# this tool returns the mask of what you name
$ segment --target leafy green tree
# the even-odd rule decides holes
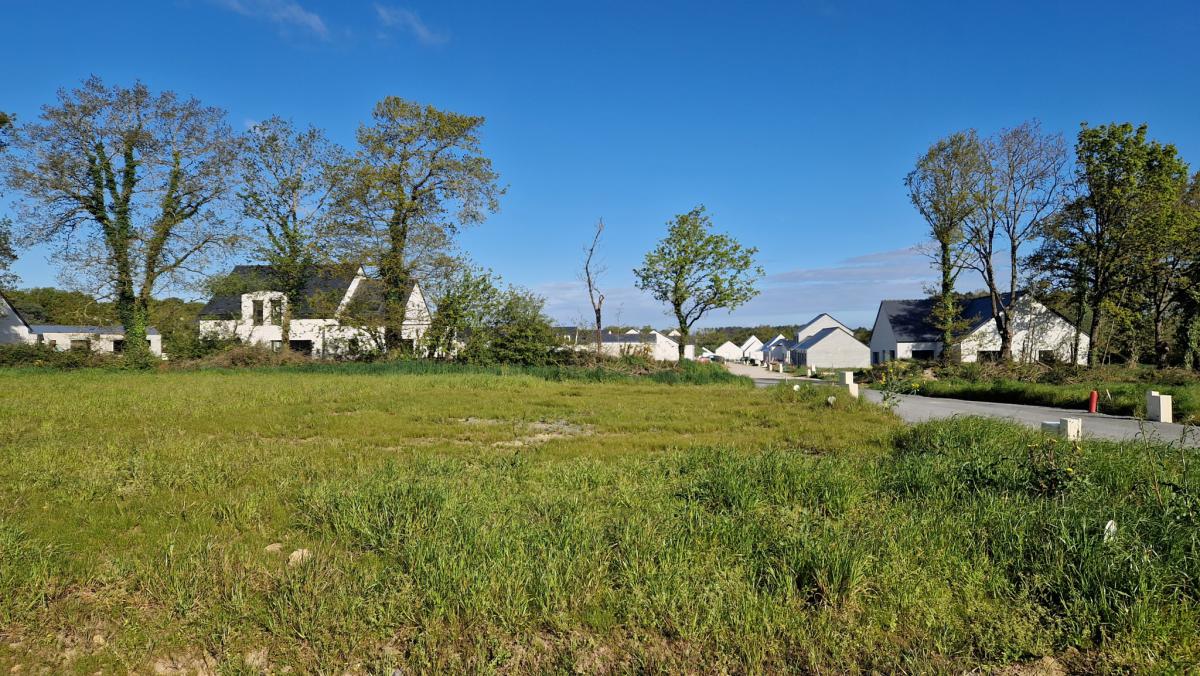
[[[936,290],[932,322],[942,332],[943,360],[949,360],[952,346],[963,326],[960,316],[961,310],[955,295],[955,284],[968,251],[963,246],[967,221],[981,208],[981,190],[988,166],[986,149],[974,130],[955,133],[934,143],[918,161],[916,167],[904,178],[910,199],[927,224],[934,247],[932,257],[940,275],[940,283]]]
[[[695,322],[714,309],[734,310],[758,294],[755,284],[764,272],[755,262],[756,248],[743,246],[727,235],[712,232],[712,222],[701,205],[686,213],[677,215],[668,224],[667,234],[654,249],[646,254],[642,266],[634,270],[637,287],[669,307],[680,331],[679,358],[683,359],[685,344]]]
[[[0,220],[0,288],[6,288],[16,283],[17,278],[9,272],[10,266],[17,259],[12,240],[11,220],[4,218]],[[0,110],[0,153],[7,148],[13,124],[14,117]],[[3,197],[3,192],[0,192],[0,197]]]
[[[115,299],[117,316],[125,327],[129,357],[147,357],[146,332],[154,290],[171,283],[184,283],[211,259],[237,241],[236,233],[223,209],[235,176],[236,142],[222,111],[170,92],[154,93],[140,82],[130,87],[108,86],[94,76],[76,89],[60,91],[58,104],[45,106],[39,121],[18,125],[3,170],[8,186],[22,195],[18,205],[25,241],[57,243],[59,260],[72,269],[93,274]]]
[[[1046,264],[1046,271],[1073,285],[1080,304],[1080,317],[1087,317],[1089,342],[1088,364],[1095,364],[1102,349],[1098,337],[1107,311],[1118,301],[1117,293],[1126,294],[1146,280],[1149,250],[1162,248],[1152,243],[1161,236],[1166,205],[1179,201],[1181,180],[1186,180],[1186,166],[1179,160],[1174,146],[1147,139],[1146,125],[1112,124],[1090,127],[1085,122],[1078,135],[1076,147],[1075,189],[1077,196],[1068,203],[1057,218],[1048,221],[1036,259]]]
[[[488,350],[491,360],[499,363],[527,365],[542,365],[549,362],[555,348],[560,345],[544,312],[544,299],[529,291],[511,287],[502,293],[488,329]]]
[[[242,187],[239,193],[243,215],[260,225],[255,244],[258,255],[272,267],[286,299],[281,316],[282,345],[288,346],[293,311],[313,273],[314,266],[323,255],[321,246],[337,224],[332,207],[336,193],[342,187],[348,167],[343,151],[327,139],[322,131],[313,127],[301,130],[285,119],[273,117],[251,127],[243,139],[240,161]]]
[[[447,358],[454,355],[457,343],[463,342],[474,333],[483,330],[487,320],[496,305],[500,293],[494,275],[488,271],[465,265],[451,276],[449,283],[445,284],[441,292],[434,300],[435,310],[432,314],[430,326],[424,335],[424,345],[429,356]]]
[[[383,284],[385,308],[385,338],[388,349],[401,347],[408,292],[414,277],[419,278],[452,247],[454,237],[461,227],[482,222],[488,213],[497,211],[503,191],[490,160],[481,154],[479,133],[485,120],[481,117],[463,115],[389,96],[375,106],[371,123],[361,126],[357,133],[358,148],[351,178],[340,202],[347,220],[358,228],[347,244],[376,266]]]

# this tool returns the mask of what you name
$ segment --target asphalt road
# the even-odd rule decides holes
[[[1114,440],[1127,440],[1147,437],[1191,447],[1200,447],[1200,428],[1144,421],[1126,417],[1087,413],[1083,411],[1026,405],[902,395],[894,411],[904,421],[912,423],[955,416],[980,416],[1007,419],[1038,429],[1043,421],[1055,421],[1065,417],[1082,418],[1084,437]],[[759,387],[768,387],[784,382],[833,384],[804,378],[794,378],[783,374],[767,372],[764,368],[728,363],[729,370],[735,374],[751,377]],[[868,400],[878,403],[883,399],[881,393],[863,388],[863,394]]]

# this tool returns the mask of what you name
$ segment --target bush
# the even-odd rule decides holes
[[[263,346],[236,344],[202,359],[185,362],[181,362],[179,366],[187,367],[234,368],[290,366],[301,365],[311,363],[311,357],[288,350],[275,351]]]
[[[119,355],[82,350],[74,350],[60,351],[46,346],[23,344],[12,344],[10,345],[0,345],[0,367],[39,367],[69,369],[91,367],[121,367],[126,365],[125,360]]]

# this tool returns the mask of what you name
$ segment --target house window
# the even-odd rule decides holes
[[[289,340],[289,348],[290,350],[308,355],[312,355],[314,345],[312,340]]]
[[[252,313],[253,326],[261,326],[264,322],[264,300],[255,300],[251,302],[253,306]]]
[[[70,350],[90,350],[90,339],[71,339],[70,342]]]
[[[896,358],[896,354],[895,350],[890,350],[888,359],[891,360],[895,360]]]
[[[1057,353],[1053,350],[1038,350],[1038,361],[1041,363],[1051,365],[1055,364],[1059,361]]]
[[[927,350],[912,350],[912,357],[914,360],[927,361],[934,359],[934,351],[926,349]]]
[[[119,354],[125,352],[125,340],[121,339],[117,339],[113,341],[113,352]]]
[[[271,341],[271,347],[272,351],[277,352],[281,349],[282,345],[282,341],[278,340],[273,340],[275,341]]]
[[[269,309],[270,322],[275,325],[282,325],[282,301],[268,301]]]

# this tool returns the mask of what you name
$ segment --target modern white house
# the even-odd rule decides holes
[[[836,319],[827,313],[821,313],[802,326],[797,330],[796,341],[801,342],[822,330],[828,328],[839,328],[853,335],[853,331],[847,326]]]
[[[28,323],[8,300],[0,293],[0,344],[23,344],[40,345],[61,351],[80,349],[106,353],[122,353],[125,348],[125,329],[121,326],[41,325]],[[162,335],[151,326],[147,331],[147,344],[151,353],[157,356],[162,357]]]
[[[727,361],[741,361],[744,355],[742,348],[730,341],[726,341],[719,346],[714,351],[715,355]]]
[[[1085,364],[1090,346],[1088,336],[1065,318],[1047,307],[1029,294],[1019,294],[1010,311],[1013,324],[1013,360],[1021,362],[1069,362],[1077,340],[1079,348],[1075,358],[1076,364]],[[873,329],[870,347],[871,364],[898,359],[935,359],[944,349],[940,332],[932,323],[933,300],[929,299],[909,300],[884,300],[880,305]],[[963,362],[994,360],[999,357],[1000,336],[995,324],[990,297],[984,296],[963,302],[962,315],[968,329],[957,345],[957,358]]]
[[[657,361],[679,361],[679,343],[665,334],[655,330],[644,333],[634,330],[623,334],[604,333],[601,338],[601,349],[603,353],[612,356],[622,356],[639,354]]]
[[[788,339],[780,333],[779,335],[763,343],[758,351],[759,357],[759,361],[763,363],[777,363],[785,361],[788,355],[788,346],[785,344]]]
[[[761,359],[762,341],[752,334],[740,347],[742,358],[756,364]]]
[[[382,286],[378,281],[368,278],[363,268],[350,269],[342,266],[316,266],[310,273],[303,293],[290,313],[289,348],[315,356],[344,356],[355,352],[383,349],[384,330],[380,323],[384,309]],[[241,292],[214,296],[200,312],[199,330],[202,337],[219,338],[235,338],[245,343],[279,348],[282,344],[282,318],[288,300],[278,284],[276,271],[268,265],[235,266],[229,278],[241,282]],[[423,336],[432,321],[429,308],[418,284],[414,281],[409,291],[401,337],[416,344]]]
[[[665,333],[655,330],[643,332],[633,328],[623,333],[601,332],[601,353],[613,357],[640,355],[659,361],[679,361],[679,343]],[[595,349],[595,330],[572,326],[560,326],[552,328],[564,345],[575,350]],[[694,359],[694,345],[688,345],[689,351],[685,352],[685,358]]]
[[[790,350],[790,363],[796,366],[809,366],[820,369],[849,369],[866,368],[870,366],[870,348],[855,338],[850,331],[841,326],[828,326],[806,336]]]

